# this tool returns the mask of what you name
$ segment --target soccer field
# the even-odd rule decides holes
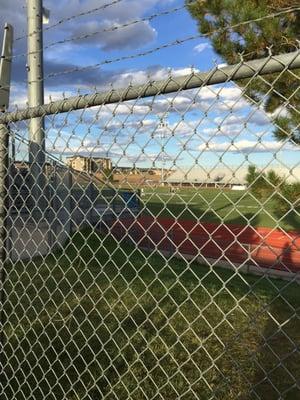
[[[260,202],[252,196],[249,192],[217,189],[199,189],[181,188],[172,193],[169,188],[157,188],[152,190],[145,189],[142,198],[143,202],[142,206],[146,214],[151,214],[156,216],[185,219],[195,219],[201,222],[207,222],[222,223],[240,225],[245,225],[249,224],[255,227],[280,227],[286,230],[300,230],[300,217],[292,212],[288,216],[283,216],[278,213],[276,209],[276,201],[272,199],[264,202]]]

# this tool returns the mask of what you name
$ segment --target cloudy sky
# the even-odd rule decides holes
[[[294,147],[273,141],[272,115],[267,115],[260,106],[250,104],[237,86],[228,83],[169,95],[94,108],[78,112],[46,117],[47,145],[48,151],[63,159],[75,153],[112,157],[116,164],[129,165],[136,163],[141,166],[188,165],[198,162],[209,164],[215,163],[240,164],[249,160],[263,165],[275,159],[297,162],[298,154]],[[157,80],[189,74],[191,70],[204,71],[224,62],[214,53],[209,40],[201,37],[157,51],[150,51],[165,44],[197,34],[196,24],[184,8],[161,16],[156,15],[184,5],[183,0],[51,0],[44,0],[44,7],[50,9],[50,23],[44,26],[45,92],[45,101],[54,100],[80,93],[92,93],[96,90],[103,91],[113,88],[126,88],[130,84],[143,84],[150,80]],[[11,108],[25,106],[27,98],[26,79],[26,0],[0,0],[1,12],[0,23],[9,22],[14,26],[15,30]],[[27,125],[23,123],[13,126],[19,135],[27,137]],[[24,145],[19,145],[20,156],[25,157]],[[79,17],[79,14],[95,8],[99,9]],[[141,53],[149,53],[140,57],[134,57]],[[109,3],[114,3],[109,6],[100,8]]]

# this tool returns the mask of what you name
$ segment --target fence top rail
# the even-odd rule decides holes
[[[4,113],[0,115],[0,124],[4,124],[14,122],[61,113],[78,110],[91,107],[150,97],[161,94],[167,94],[181,90],[193,89],[206,86],[255,77],[256,76],[279,73],[287,69],[292,70],[300,68],[300,51],[298,48],[296,51],[278,55],[270,55],[264,58],[248,61],[241,59],[240,63],[222,68],[216,67],[210,71],[201,73],[193,72],[187,75],[179,77],[172,77],[171,75],[166,79],[158,81],[150,81],[146,84],[140,85],[130,85],[124,89],[113,89],[103,92],[97,92],[93,94],[79,95],[52,102],[39,106]]]

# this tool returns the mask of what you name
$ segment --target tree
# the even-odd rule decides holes
[[[250,191],[257,199],[261,200],[265,200],[269,198],[275,190],[278,190],[281,182],[281,178],[272,170],[267,173],[264,173],[257,170],[256,166],[250,165],[248,168],[248,172],[246,178],[247,185]]]
[[[239,63],[241,53],[245,61],[268,56],[268,48],[272,48],[273,54],[295,51],[300,35],[300,11],[295,11],[283,14],[277,17],[269,18],[247,24],[234,26],[244,21],[253,20],[266,16],[271,13],[275,13],[289,7],[299,6],[299,0],[246,0],[242,2],[238,0],[185,0],[192,17],[197,20],[200,32],[208,36],[211,40],[214,50],[219,54],[230,64]],[[274,119],[275,126],[274,136],[279,140],[288,140],[292,143],[300,145],[300,115],[298,109],[300,102],[300,91],[298,90],[300,78],[300,69],[292,73],[288,71],[279,74],[271,74],[261,79],[260,78],[243,80],[238,83],[243,89],[244,95],[256,102],[261,101],[265,108],[265,112],[278,114]]]
[[[280,196],[277,206],[278,207],[278,211],[283,215],[288,213],[289,211],[294,210],[298,213],[300,212],[300,183],[296,182],[297,183],[292,183],[283,185],[281,192],[282,196]]]
[[[274,170],[271,170],[266,173],[261,172],[257,170],[256,166],[250,164],[246,178],[247,186],[254,197],[261,201],[263,201],[272,198],[276,201],[276,210],[281,216],[287,214],[292,211],[300,212],[300,182],[290,183],[286,182],[284,178],[279,176]]]
[[[250,165],[248,168],[248,172],[246,176],[246,180],[247,184],[249,187],[255,184],[256,181],[259,177],[259,173],[255,165]]]

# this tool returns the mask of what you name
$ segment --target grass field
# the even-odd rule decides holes
[[[276,201],[271,199],[262,204],[251,195],[245,191],[238,191],[215,189],[196,189],[184,188],[180,189],[175,193],[170,193],[168,188],[157,188],[153,190],[145,189],[143,200],[143,204],[145,213],[152,213],[153,215],[167,217],[175,217],[183,219],[198,219],[202,222],[212,222],[245,225],[249,222],[251,226],[276,227],[281,227],[287,230],[300,230],[300,216],[292,212],[288,216],[283,216],[278,213],[276,207]]]
[[[75,235],[63,251],[42,259],[9,267],[6,288],[8,298],[6,310],[8,319],[5,329],[7,335],[5,373],[1,380],[6,398],[43,400],[65,399],[69,400],[130,399],[136,400],[213,399],[229,400],[258,398],[271,400],[281,398],[292,400],[300,398],[300,391],[296,384],[300,377],[300,322],[295,310],[299,310],[300,298],[299,284],[247,276],[216,268],[211,268],[176,259],[166,260],[157,253],[149,255],[125,243],[116,243],[112,237],[103,237],[87,231]]]

